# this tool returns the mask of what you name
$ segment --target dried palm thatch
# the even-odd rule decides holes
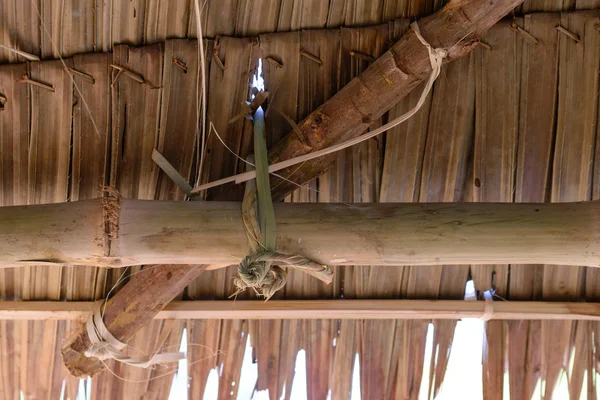
[[[73,76],[82,93],[75,92],[61,62],[23,63],[21,56],[0,50],[3,60],[16,64],[0,66],[0,93],[8,98],[0,115],[0,205],[49,203],[94,198],[100,185],[112,184],[128,197],[155,199],[183,199],[183,195],[150,159],[155,147],[187,178],[194,178],[197,69],[196,42],[166,38],[196,36],[189,1],[89,3],[36,2],[52,41],[41,30],[34,2],[2,1],[7,21],[0,42],[46,59],[95,51],[104,53],[78,55],[65,60],[68,67],[94,77],[94,84],[79,73]],[[396,127],[382,139],[372,140],[340,154],[335,168],[289,196],[288,201],[355,202],[390,201],[566,201],[600,199],[597,144],[599,50],[598,11],[525,15],[514,22],[540,42],[536,45],[501,22],[484,39],[491,49],[483,47],[445,68],[424,108],[406,124]],[[436,2],[330,1],[283,2],[279,0],[231,1],[207,3],[205,34],[229,36],[206,42],[208,73],[208,116],[228,145],[244,158],[250,150],[251,135],[248,124],[228,121],[239,113],[259,56],[276,58],[283,68],[264,62],[267,89],[277,89],[272,106],[296,122],[320,105],[369,64],[369,60],[350,56],[351,51],[377,58],[409,25],[396,17],[427,15],[440,5]],[[209,347],[190,347],[190,397],[201,397],[210,369],[222,365],[220,399],[237,393],[243,349],[249,333],[259,367],[258,389],[268,389],[273,398],[289,394],[297,350],[307,350],[308,398],[347,398],[355,353],[361,358],[361,388],[364,398],[417,398],[423,378],[432,397],[441,388],[454,333],[454,321],[433,321],[437,357],[424,357],[427,322],[396,320],[381,321],[281,320],[254,321],[192,320],[187,321],[189,341]],[[504,299],[599,301],[599,276],[596,269],[496,265],[422,268],[362,266],[341,268],[331,288],[291,271],[288,285],[278,298],[461,298],[469,272],[480,291],[493,284]],[[486,324],[483,387],[486,398],[501,398],[505,390],[515,399],[529,398],[542,378],[548,399],[563,371],[567,371],[571,398],[596,392],[598,322],[491,321]],[[0,398],[13,399],[22,389],[26,398],[58,397],[63,379],[67,379],[67,393],[74,399],[78,385],[63,368],[56,350],[75,325],[64,321],[1,321],[0,326]],[[0,294],[6,300],[92,300],[103,297],[122,273],[89,267],[0,269]],[[173,369],[139,370],[108,364],[125,382],[106,372],[93,380],[93,398],[167,398]],[[186,299],[226,299],[233,291],[234,269],[208,272],[186,289]],[[242,165],[213,137],[209,141],[205,181],[240,171]],[[164,328],[161,321],[154,321],[130,343],[146,351],[152,348]],[[275,141],[291,128],[281,113],[272,111],[267,118],[270,140]],[[110,64],[119,64],[144,77],[152,85],[143,85],[121,76],[113,89]],[[562,11],[562,3],[527,1],[522,11]],[[415,103],[418,90],[395,106],[383,120],[402,114]],[[55,93],[15,82],[25,76],[53,86]],[[387,23],[378,26],[274,33],[280,31]],[[580,37],[580,43],[554,29],[557,24]],[[183,323],[171,333],[171,343],[178,344]],[[597,8],[600,4],[591,0],[576,7]],[[174,56],[186,64],[187,74],[173,62]],[[211,57],[215,48],[224,70]],[[322,64],[300,54],[301,50],[318,58]],[[262,34],[256,47],[251,35]],[[508,387],[501,374],[508,373]]]

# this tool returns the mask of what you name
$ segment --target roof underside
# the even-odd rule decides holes
[[[1,44],[17,46],[21,50],[44,57],[70,56],[79,53],[98,51],[111,51],[113,44],[123,43],[137,45],[161,42],[168,38],[183,38],[196,36],[193,8],[194,0],[165,0],[93,1],[69,0],[39,1],[1,0],[0,13],[4,28],[0,34]],[[279,0],[199,0],[204,5],[204,34],[208,37],[219,35],[242,37],[266,33],[306,29],[372,25],[390,21],[397,18],[422,17],[431,14],[443,6],[447,1],[433,0],[306,0],[301,1]],[[514,11],[518,14],[536,12],[551,12],[593,9],[600,8],[600,0],[525,0],[521,7]],[[0,61],[15,61],[15,56],[0,50]],[[40,22],[45,25],[45,32]]]
[[[189,0],[122,2],[86,9],[77,1],[43,2],[40,9],[50,40],[39,23],[35,7],[26,2],[4,0],[1,4],[6,27],[0,42],[46,58],[98,51],[65,59],[67,66],[95,77],[95,85],[75,74],[76,92],[60,61],[27,62],[1,50],[2,59],[15,64],[0,66],[0,93],[8,98],[0,117],[0,206],[71,201],[98,197],[100,185],[113,185],[124,197],[183,200],[183,195],[150,159],[155,147],[191,182],[195,178],[197,41],[178,38],[196,35]],[[446,65],[423,109],[410,120],[384,135],[341,153],[336,168],[291,195],[289,201],[356,202],[468,201],[501,202],[582,201],[600,198],[600,148],[597,152],[600,58],[599,11],[525,15],[515,21],[540,41],[536,46],[501,22],[483,38],[492,50],[479,46],[468,56]],[[251,126],[242,120],[229,124],[249,95],[248,79],[255,73],[259,58],[271,58],[282,66],[263,62],[265,86],[273,95],[267,122],[268,142],[272,144],[291,130],[283,114],[298,122],[368,66],[369,62],[349,56],[350,50],[377,57],[408,28],[408,21],[393,18],[430,14],[438,2],[317,0],[290,3],[281,0],[208,1],[206,35],[226,35],[206,42],[209,118],[228,145],[244,158],[251,146]],[[181,321],[171,334],[169,344],[178,345],[183,327],[187,325],[190,343],[200,344],[189,348],[190,398],[201,398],[210,368],[222,365],[220,398],[227,398],[238,382],[246,337],[250,335],[259,372],[258,389],[269,389],[273,399],[290,390],[297,350],[306,349],[309,398],[345,398],[350,389],[354,354],[360,353],[363,398],[416,397],[424,364],[431,364],[436,387],[441,386],[456,321],[435,321],[434,345],[440,346],[436,360],[423,359],[427,321],[229,321]],[[493,282],[499,295],[510,300],[600,300],[600,277],[595,269],[572,267],[497,265],[493,266],[410,267],[359,266],[338,268],[331,287],[293,270],[280,298],[424,298],[461,299],[469,272],[478,290],[487,290]],[[502,398],[503,369],[509,370],[511,398],[529,398],[540,376],[551,389],[561,369],[575,359],[570,375],[572,394],[595,389],[590,379],[582,389],[584,372],[595,373],[600,324],[588,322],[493,322],[487,322],[487,347],[484,356],[484,391],[489,398]],[[63,367],[58,348],[76,325],[68,322],[0,322],[0,398],[13,399],[21,388],[27,398],[57,398],[64,378],[73,399],[78,385]],[[23,300],[94,300],[106,295],[123,271],[80,267],[35,266],[16,269],[0,269],[0,298]],[[173,375],[152,379],[171,369],[142,370],[109,364],[117,376],[143,383],[125,382],[106,372],[94,379],[94,398],[166,398]],[[234,268],[203,273],[182,296],[191,299],[226,299],[233,291]],[[243,167],[213,136],[209,139],[205,181],[228,176]],[[522,11],[600,7],[598,2],[527,1]],[[154,321],[129,343],[148,352],[158,340],[163,322]],[[147,86],[122,76],[111,90],[111,63],[121,65],[145,77]],[[377,125],[412,108],[420,94],[419,88],[395,106]],[[53,86],[55,92],[14,82],[25,75]],[[554,30],[557,23],[580,36],[580,44]],[[321,59],[322,66],[299,54],[301,49]],[[186,63],[187,73],[173,63],[174,56]],[[333,28],[372,24],[361,28]]]

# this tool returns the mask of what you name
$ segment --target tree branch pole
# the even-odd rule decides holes
[[[305,137],[306,144],[289,136],[270,150],[270,163],[314,151],[359,135],[367,129],[371,121],[375,120],[407,94],[429,75],[431,70],[427,51],[411,30],[404,37],[362,74],[353,80],[336,95],[306,118],[299,126]],[[449,50],[449,61],[467,54],[487,30],[523,0],[456,0],[449,3],[443,9],[419,22],[420,29],[423,36],[432,46]],[[306,182],[322,173],[334,160],[333,156],[307,163],[294,173],[293,179],[297,182]],[[274,193],[274,200],[281,199],[294,188],[290,184],[282,183]],[[241,191],[234,191],[222,199],[241,201]],[[182,281],[177,283],[183,287],[193,280],[197,275],[191,274],[182,277]],[[170,290],[163,283],[144,289],[153,291]],[[137,276],[121,290],[128,291],[136,284]],[[80,371],[91,374],[100,371],[99,367]],[[161,270],[177,269],[178,267],[162,266]],[[73,361],[65,357],[65,363],[69,366]],[[283,170],[282,175],[289,175],[289,171]],[[219,232],[213,232],[214,237],[218,236]],[[155,312],[161,310],[157,304]],[[382,80],[382,74],[388,78]]]
[[[279,203],[275,205],[278,251],[287,254],[297,254],[324,265],[388,265],[541,264],[576,265],[596,267],[600,266],[600,201],[576,203],[549,203],[543,204],[521,203],[496,204],[490,203],[396,203],[363,204],[305,203]],[[39,263],[117,267],[154,264],[188,265],[195,264],[226,266],[238,263],[249,251],[239,202],[199,202],[153,201],[121,199],[117,213],[106,213],[108,198],[69,203],[27,206],[3,207],[0,216],[0,266],[17,266],[29,263]],[[107,233],[105,227],[106,218],[110,218],[111,231]],[[145,290],[159,288],[139,286]],[[163,266],[158,269],[181,268]]]
[[[430,76],[431,66],[427,50],[411,28],[401,39],[357,77],[350,82],[335,95],[305,118],[298,126],[303,135],[292,132],[274,146],[269,152],[269,165],[307,154],[356,137],[366,132],[369,126],[417,86]],[[522,2],[522,0],[453,0],[438,12],[417,22],[423,38],[433,47],[448,50],[446,61],[451,61],[467,54],[475,47],[487,30]],[[337,160],[337,154],[332,154],[281,170],[277,174],[289,178],[290,182],[271,175],[272,194],[274,201],[282,200],[285,196],[297,188],[296,184],[305,184],[327,170]],[[241,200],[243,190],[241,185],[232,185],[214,200]]]

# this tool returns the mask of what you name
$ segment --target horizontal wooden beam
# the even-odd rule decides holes
[[[389,265],[540,264],[591,266],[598,267],[600,263],[600,201],[578,203],[529,204],[453,203],[381,203],[377,204],[281,203],[275,205],[278,250],[283,253],[301,255],[323,265]],[[198,264],[224,266],[239,263],[249,251],[239,202],[195,202],[98,199],[85,201],[31,206],[5,207],[0,209],[0,267],[47,264],[94,265],[109,267],[156,264]]]
[[[156,315],[155,319],[226,319],[230,320],[251,319],[399,319],[415,320],[479,318],[485,314],[485,301],[445,300],[275,300],[266,302],[260,301],[178,301],[172,302]],[[489,318],[496,320],[591,320],[600,321],[600,303],[564,302],[551,302],[495,301]],[[85,321],[94,306],[94,302],[12,302],[2,301],[0,305],[0,320],[72,320]]]

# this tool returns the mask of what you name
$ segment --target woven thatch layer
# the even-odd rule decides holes
[[[597,134],[599,53],[598,12],[530,15],[516,21],[541,42],[535,46],[501,22],[483,39],[492,49],[476,48],[470,56],[446,65],[426,105],[412,120],[380,138],[341,153],[336,168],[309,185],[293,194],[290,201],[564,201],[597,199],[600,187],[595,146]],[[127,197],[181,199],[183,194],[151,162],[151,151],[155,146],[184,176],[193,177],[195,153],[196,42],[170,39],[166,44],[136,48],[116,45],[112,54],[90,54],[65,60],[68,65],[95,78],[95,85],[75,76],[84,97],[75,92],[59,61],[0,66],[0,92],[9,99],[0,115],[0,205],[44,203],[97,197],[99,185],[112,184]],[[435,321],[434,345],[439,346],[437,358],[423,360],[426,323],[413,321],[189,321],[190,341],[222,352],[190,366],[191,392],[199,398],[211,368],[222,365],[222,398],[237,390],[230,382],[238,382],[246,334],[250,334],[259,368],[258,389],[269,388],[272,397],[290,389],[295,355],[300,347],[307,351],[309,398],[322,399],[330,388],[334,398],[344,398],[349,391],[354,354],[359,352],[362,365],[361,387],[365,398],[416,398],[424,363],[429,363],[433,394],[441,384],[453,335],[454,321]],[[352,50],[376,57],[407,28],[407,20],[369,28],[322,30],[262,35],[259,40],[222,37],[217,44],[207,41],[208,115],[225,141],[243,157],[250,148],[250,126],[242,121],[228,124],[248,95],[248,80],[260,57],[276,59],[284,68],[264,62],[266,87],[276,94],[267,120],[270,141],[275,141],[291,129],[279,111],[299,121],[369,64],[348,54]],[[585,371],[595,371],[592,337],[600,337],[596,323],[532,322],[488,323],[484,365],[484,389],[488,398],[502,398],[503,382],[501,372],[508,367],[512,399],[529,398],[539,377],[545,380],[549,394],[561,370],[575,360],[569,376],[573,396],[580,392]],[[461,298],[469,267],[380,267],[341,267],[331,288],[302,274],[292,274],[281,298]],[[66,373],[55,350],[72,327],[63,322],[0,322],[2,398],[13,399],[21,388],[31,398],[57,397]],[[598,274],[592,269],[498,265],[470,267],[478,290],[488,289],[493,278],[499,295],[511,299],[599,300]],[[0,271],[0,290],[4,298],[85,300],[104,296],[122,271],[34,266]],[[165,398],[170,386],[170,376],[143,383],[122,382],[106,372],[94,380],[95,398]],[[234,268],[203,274],[186,292],[193,299],[226,298],[233,290]],[[240,169],[239,162],[212,136],[203,179],[223,177]],[[122,75],[112,90],[110,63],[120,64],[143,76],[150,83],[144,86]],[[132,340],[132,346],[149,349],[158,338],[162,323],[155,322]],[[111,365],[116,374],[142,382],[165,371],[141,371]],[[14,83],[27,71],[32,78],[54,86],[55,92]],[[390,110],[391,117],[405,112],[416,100],[418,90]],[[581,36],[580,44],[554,30],[557,23]],[[191,347],[190,363],[211,355],[205,348]],[[300,48],[322,59],[323,66],[299,54]],[[187,64],[188,74],[172,63],[174,55]],[[68,381],[68,391],[73,399],[77,382]],[[596,391],[589,379],[582,390]],[[213,60],[214,49],[225,70]],[[171,335],[176,344],[180,330]]]
[[[0,44],[8,45],[43,58],[55,58],[59,55],[69,56],[79,53],[112,51],[115,44],[139,45],[156,43],[172,38],[196,37],[196,31],[193,0],[144,0],[112,1],[98,0],[92,1],[70,0],[3,0],[0,5],[0,12],[4,29],[0,34]],[[398,18],[419,17],[429,15],[442,7],[445,1],[433,0],[306,0],[299,1],[282,0],[199,0],[200,5],[204,5],[203,24],[205,36],[213,38],[219,35],[240,37],[265,33],[321,28],[351,27],[384,23]],[[600,0],[526,0],[515,13],[550,12],[595,9],[600,7]],[[24,59],[0,49],[0,61],[19,62]]]

